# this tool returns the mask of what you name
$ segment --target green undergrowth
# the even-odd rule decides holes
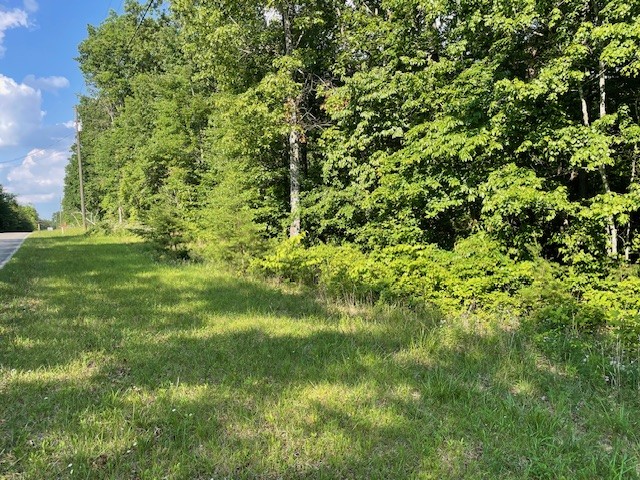
[[[638,383],[603,378],[597,366],[577,354],[585,351],[580,334],[539,336],[539,331],[520,324],[514,315],[444,314],[442,309],[331,301],[311,290],[241,277],[207,265],[157,263],[144,243],[129,237],[33,235],[0,274],[0,479],[75,478],[206,479],[347,478],[524,478],[549,479],[638,478],[640,474],[640,405]]]
[[[351,244],[335,245],[319,244],[305,246],[303,236],[281,242],[265,257],[254,262],[257,270],[308,285],[313,285],[333,296],[349,295],[362,299],[370,298],[413,305],[430,304],[451,315],[472,312],[509,313],[536,323],[538,329],[552,331],[572,329],[609,343],[621,343],[626,351],[635,353],[640,344],[640,277],[636,266],[587,274],[545,260],[533,250],[527,259],[515,260],[498,243],[482,232],[457,242],[452,250],[444,250],[432,244],[402,245],[384,247],[365,252]]]

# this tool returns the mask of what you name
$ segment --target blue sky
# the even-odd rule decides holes
[[[69,150],[74,140],[74,106],[77,102],[77,95],[85,92],[83,79],[75,60],[78,44],[86,37],[88,24],[98,25],[106,18],[110,9],[122,11],[123,0],[0,0],[0,184],[8,191],[17,195],[20,203],[34,205],[42,218],[51,218],[52,213],[58,210],[63,188],[64,168],[68,160]]]

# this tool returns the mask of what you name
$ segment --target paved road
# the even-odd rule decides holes
[[[16,233],[10,232],[8,233],[0,233],[0,268],[4,267],[14,253],[18,250],[22,243],[30,233]]]

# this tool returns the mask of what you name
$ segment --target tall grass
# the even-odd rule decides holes
[[[639,478],[640,391],[629,385],[615,385],[580,374],[567,360],[536,348],[514,319],[445,318],[435,310],[414,314],[399,307],[342,305],[320,300],[312,293],[247,279],[204,265],[156,264],[144,245],[132,238],[39,235],[31,238],[0,274],[0,478],[142,478],[146,479],[265,478],[585,478]]]

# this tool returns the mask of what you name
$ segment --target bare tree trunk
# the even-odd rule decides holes
[[[600,119],[606,115],[606,104],[605,75],[604,66],[601,61],[598,74],[599,78],[599,107]],[[610,255],[616,255],[618,251],[618,230],[615,224],[613,217],[608,217],[607,233],[610,238],[608,250]],[[583,123],[586,127],[590,126],[590,121],[587,102],[581,84],[578,88],[580,97]],[[611,193],[610,185],[606,169],[604,164],[600,164],[598,168],[602,181],[604,189],[606,193]]]
[[[603,61],[600,61],[598,74],[599,82],[599,98],[600,96],[599,108],[600,118],[603,118],[606,114],[606,89],[605,66]],[[610,242],[609,253],[614,256],[618,254],[618,230],[613,217],[612,216],[608,218],[608,232],[610,236]],[[606,193],[610,195],[611,189],[605,165],[601,163],[599,170]]]
[[[582,114],[583,119],[583,123],[586,127],[590,126],[590,121],[587,102],[583,92],[582,85],[579,85],[578,90],[579,88],[579,93],[580,97]]]
[[[586,99],[584,95],[583,89],[581,84],[579,84],[578,88],[581,105],[581,109],[583,122],[584,126],[590,126],[590,121],[588,109],[588,105]],[[586,197],[588,189],[588,184],[587,171],[582,171],[577,173],[579,184],[579,192],[582,197]],[[584,73],[588,76],[588,72]]]
[[[600,119],[606,115],[606,88],[605,68],[604,64],[602,60],[600,60],[599,65],[598,77],[599,81],[599,96],[600,98],[599,107]]]
[[[624,256],[627,263],[630,259],[631,247],[631,217],[630,217],[626,227],[625,238],[625,245]],[[636,158],[637,148],[637,144],[634,149],[634,154],[632,158],[631,173],[630,184],[630,188],[635,183],[637,172],[637,162]]]
[[[291,119],[291,129],[289,135],[289,153],[290,193],[290,207],[293,218],[290,227],[290,237],[294,237],[300,234],[301,228],[299,208],[300,200],[300,180],[301,150],[300,131],[297,124],[298,120],[298,103],[294,101],[292,106]]]
[[[115,122],[115,108],[110,102],[105,100],[98,101],[103,104],[104,108],[110,119],[110,123],[112,127]]]
[[[289,117],[290,130],[288,139],[289,147],[290,200],[290,208],[292,219],[289,235],[292,237],[299,235],[301,230],[299,209],[300,199],[301,132],[300,125],[300,98],[290,98],[286,100],[287,106],[290,110]],[[293,54],[294,50],[293,36],[291,22],[291,17],[292,13],[289,5],[285,1],[281,8],[283,26],[285,41],[285,54],[289,56]]]
[[[85,204],[84,185],[84,181],[82,161],[81,151],[80,130],[80,126],[79,120],[78,109],[76,106],[75,111],[76,141],[78,169],[79,179],[79,189],[81,209],[83,230],[87,231],[86,211]]]

